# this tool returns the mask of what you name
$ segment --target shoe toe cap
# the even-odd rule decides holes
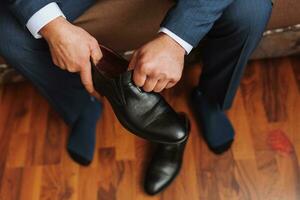
[[[144,185],[145,192],[150,195],[154,195],[160,192],[167,186],[170,181],[171,177],[160,174],[149,174],[146,179]]]
[[[163,143],[171,143],[173,144],[180,143],[188,138],[189,130],[187,123],[182,121],[181,119],[176,117],[177,116],[172,116],[167,120],[163,120],[159,119],[152,123],[151,125],[152,129],[148,131],[157,137],[157,140]]]
[[[186,138],[188,134],[187,130],[182,126],[181,126],[177,125],[179,126],[170,127],[171,130],[169,131],[174,133],[170,136],[170,141],[172,138],[173,142],[177,143],[181,142],[186,139]]]

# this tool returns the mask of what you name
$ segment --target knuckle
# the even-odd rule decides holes
[[[152,65],[148,62],[143,62],[142,60],[141,64],[141,68],[140,66],[141,72],[148,74],[151,70],[152,72]]]

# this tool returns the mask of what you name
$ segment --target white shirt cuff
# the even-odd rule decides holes
[[[33,36],[37,39],[41,38],[42,37],[39,33],[40,30],[47,24],[56,18],[60,16],[65,17],[63,13],[57,4],[58,3],[53,2],[48,4],[36,12],[28,21],[26,25],[26,26]]]
[[[175,34],[166,28],[165,27],[161,27],[159,30],[159,32],[162,32],[166,34],[176,41],[177,43],[185,49],[187,55],[188,54],[189,54],[193,48],[193,46],[189,44],[189,43],[185,41]]]

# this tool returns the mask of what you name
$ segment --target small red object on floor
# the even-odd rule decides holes
[[[269,133],[267,138],[267,142],[271,148],[272,150],[277,151],[280,153],[290,154],[293,153],[294,149],[293,145],[287,136],[282,130],[278,129],[276,130],[274,130]]]

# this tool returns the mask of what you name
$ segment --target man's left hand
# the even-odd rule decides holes
[[[180,46],[177,42],[167,35],[161,32],[155,39],[149,42],[136,51],[133,56],[129,65],[129,69],[134,69],[133,78],[134,83],[139,87],[142,87],[144,91],[149,92],[153,91],[156,92],[160,92],[164,89],[173,87],[181,78],[184,62],[184,58],[185,52],[184,48]]]

